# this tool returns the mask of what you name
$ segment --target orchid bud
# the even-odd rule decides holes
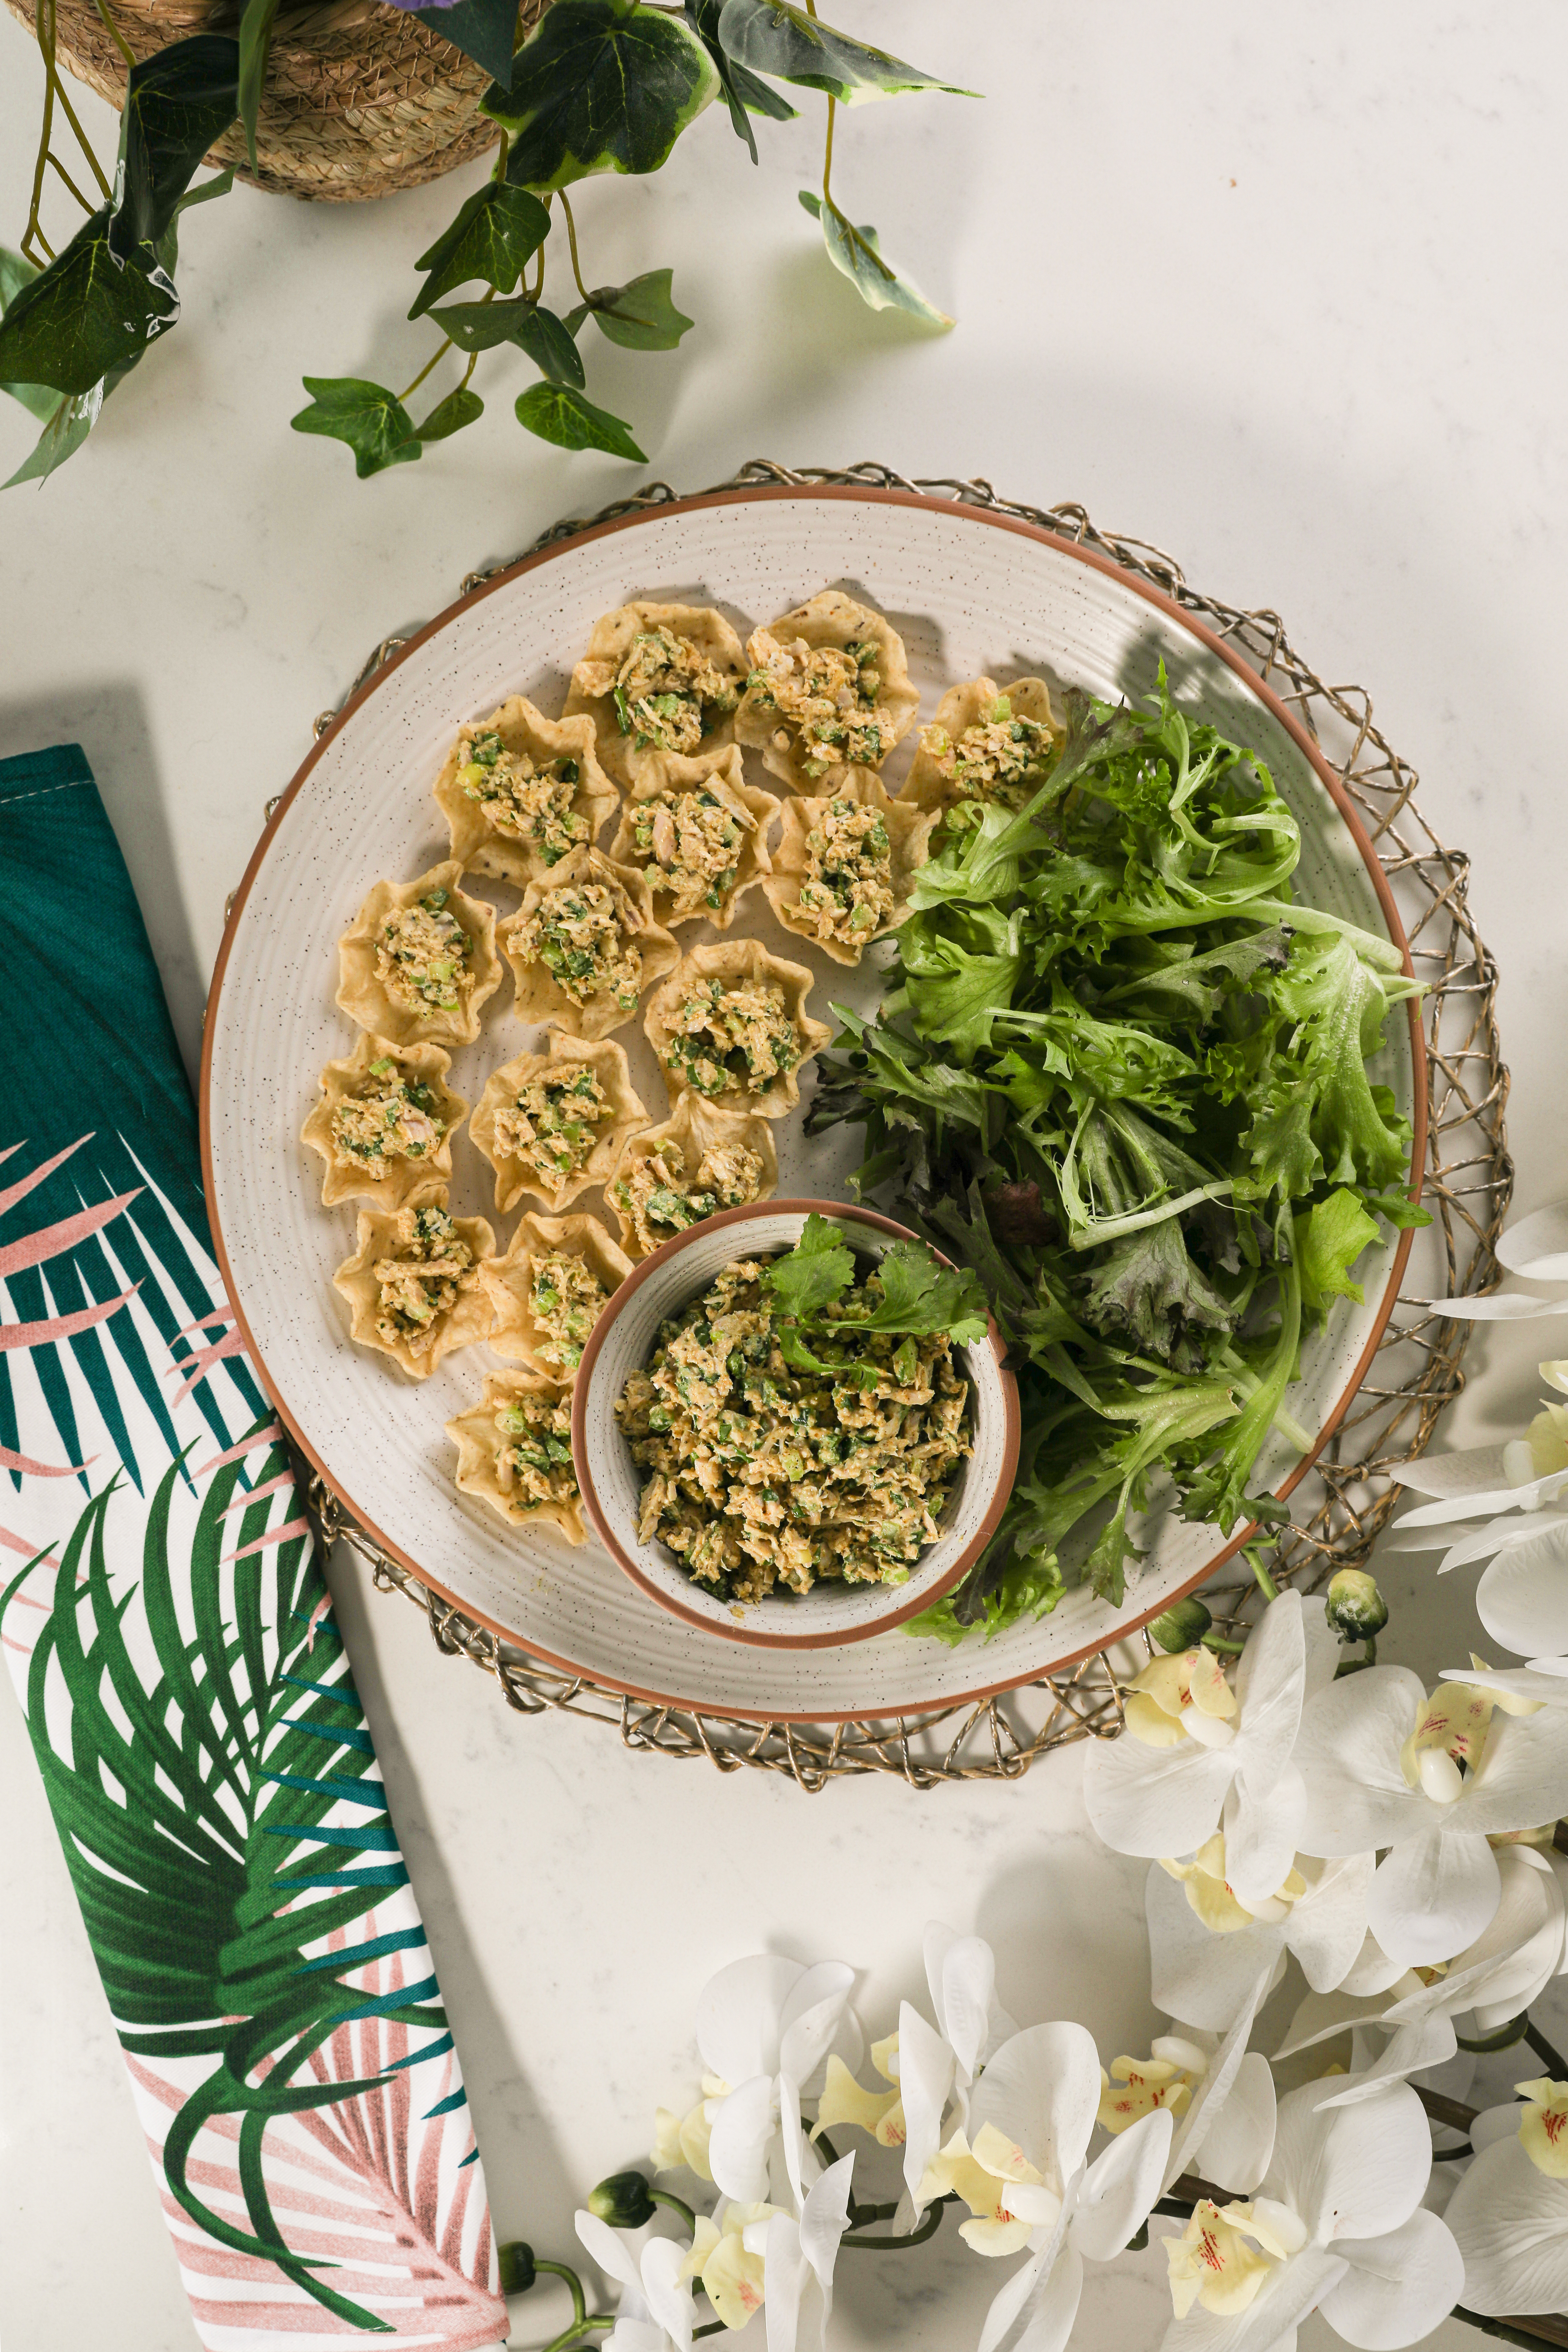
[[[605,2179],[590,2192],[587,2201],[589,2212],[616,2229],[637,2230],[651,2220],[657,2209],[646,2176],[633,2168]]]
[[[1326,1591],[1326,1621],[1344,1643],[1373,1640],[1388,1622],[1389,1612],[1373,1577],[1364,1571],[1347,1568],[1334,1574]]]
[[[521,2294],[530,2290],[536,2281],[535,2259],[531,2249],[525,2242],[510,2242],[498,2246],[497,2254],[500,2294],[504,2296]]]
[[[1188,1597],[1179,1601],[1150,1623],[1148,1630],[1151,1637],[1160,1649],[1168,1653],[1177,1653],[1197,1645],[1213,1622],[1212,1615],[1202,1601],[1194,1597]]]

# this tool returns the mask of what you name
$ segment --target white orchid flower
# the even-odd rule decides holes
[[[1534,2081],[1516,2086],[1528,2105],[1488,2110],[1475,2119],[1470,2134],[1478,2153],[1453,2193],[1445,2215],[1465,2263],[1464,2302],[1468,2308],[1487,2316],[1558,2313],[1568,2307],[1568,2084]]]
[[[844,2157],[822,2173],[803,2201],[797,2218],[776,2212],[767,2222],[763,2247],[767,2352],[826,2352],[826,2331],[832,2306],[833,2274],[840,2240],[848,2225],[848,2206],[854,2158]]]
[[[1084,1766],[1084,1800],[1091,1824],[1113,1851],[1149,1857],[1188,1854],[1223,1826],[1230,1884],[1243,1901],[1266,1900],[1286,1877],[1299,1843],[1306,1792],[1291,1759],[1305,1698],[1331,1677],[1338,1645],[1325,1623],[1323,1601],[1288,1591],[1270,1602],[1239,1657],[1233,1690],[1213,1654],[1200,1648],[1152,1660],[1129,1686],[1125,1738],[1091,1747]]]
[[[1224,2038],[1209,2032],[1154,2037],[1149,2062],[1119,2055],[1102,2078],[1097,2121],[1117,2137],[1147,2114],[1163,2106],[1173,2116],[1173,2137],[1161,2186],[1163,2191],[1202,2158],[1205,2176],[1240,2193],[1250,2189],[1262,2179],[1272,2151],[1277,2102],[1268,2060],[1246,2048],[1254,2011],[1250,2005]]]
[[[692,2244],[681,2265],[679,2278],[698,2281],[724,2326],[734,2331],[745,2327],[764,2301],[766,2232],[779,2210],[763,2200],[744,2203],[722,2200],[712,2216],[696,2218]]]
[[[1151,1949],[1152,1997],[1158,2009],[1184,2025],[1226,2034],[1242,2018],[1249,2021],[1284,1970],[1287,1952],[1294,1953],[1313,1990],[1328,1991],[1340,1984],[1363,1948],[1374,1862],[1371,1853],[1321,1862],[1299,1854],[1279,1889],[1254,1913],[1235,1901],[1226,1886],[1224,1844],[1219,1840],[1202,1848],[1192,1865],[1153,1864],[1146,1885],[1145,1903]]]
[[[695,2317],[691,2292],[684,2283],[683,2249],[677,2242],[664,2237],[648,2238],[637,2246],[630,2233],[618,2231],[584,2210],[574,2215],[577,2235],[591,2259],[622,2288],[616,2326],[603,2340],[609,2352],[690,2352]]]
[[[1465,2274],[1458,2247],[1444,2222],[1420,2205],[1431,2169],[1431,2140],[1424,2108],[1414,2092],[1398,2084],[1357,2105],[1324,2106],[1333,2085],[1314,2082],[1281,2099],[1272,2158],[1256,2196],[1221,2209],[1204,2201],[1179,2237],[1165,2240],[1176,2315],[1165,2336],[1163,2352],[1259,2352],[1293,2341],[1296,2326],[1315,2309],[1349,2342],[1370,2352],[1391,2352],[1426,2335],[1459,2299]]]
[[[1508,1271],[1523,1279],[1547,1285],[1568,1286],[1568,1201],[1555,1202],[1504,1228],[1493,1247],[1498,1262]],[[1568,1312],[1568,1292],[1555,1297],[1541,1298],[1517,1293],[1430,1302],[1440,1315],[1458,1319],[1514,1321]]]
[[[1404,2075],[1445,2063],[1457,2053],[1456,2018],[1473,2012],[1477,2038],[1495,2032],[1529,2007],[1563,1967],[1568,1916],[1561,1878],[1546,1857],[1530,1846],[1510,1846],[1497,1853],[1500,1886],[1499,1907],[1479,1937],[1437,1969],[1397,1971],[1376,1947],[1381,1968],[1364,1955],[1360,1974],[1335,1990],[1310,1994],[1298,2009],[1276,2059],[1283,2060],[1348,2028],[1381,2028],[1392,2036],[1364,2081]],[[1352,1991],[1350,1983],[1370,1981],[1369,1990]]]
[[[1173,2127],[1169,2110],[1148,2112],[1111,2142],[1091,2166],[1085,2161],[1100,2101],[1100,2070],[1092,2038],[1080,2025],[1062,2021],[1027,2029],[1010,2039],[988,2063],[973,2091],[970,2116],[973,2139],[957,2130],[932,2167],[927,2197],[955,2189],[972,2209],[960,2234],[980,2253],[1001,2256],[1027,2248],[1028,2256],[994,2301],[981,2334],[979,2352],[1059,2352],[1070,2333],[1081,2294],[1084,2262],[1112,2260],[1142,2226],[1159,2194]]]
[[[1330,1685],[1305,1709],[1296,1756],[1309,1788],[1304,1843],[1331,1857],[1388,1849],[1373,1879],[1367,1923],[1388,1959],[1415,1967],[1440,1963],[1480,1936],[1497,1911],[1501,1891],[1497,1859],[1489,1841],[1555,1818],[1568,1806],[1568,1714],[1550,1709],[1513,1717],[1499,1711],[1493,1694],[1468,1684],[1443,1683],[1430,1700],[1417,1677],[1405,1668],[1377,1666]]]
[[[900,2082],[899,2033],[872,2043],[868,2053],[873,2069],[889,2087],[880,2091],[864,2088],[837,2053],[828,2055],[826,2076],[811,2136],[814,2141],[822,2134],[847,2126],[865,2130],[883,2147],[902,2147],[907,2134]]]
[[[921,2188],[943,2142],[943,2121],[951,2103],[959,2129],[967,2125],[970,2088],[992,2053],[1017,2034],[1017,2026],[995,1998],[995,1958],[989,1944],[978,1937],[962,1937],[934,1921],[926,1927],[922,1953],[936,2024],[934,2029],[909,2001],[900,2004],[898,2058],[907,2198],[895,2222],[895,2232],[904,2234],[915,2226],[925,2200]]]
[[[854,1973],[846,1964],[829,1961],[809,1969],[778,1956],[760,1955],[733,1963],[708,1980],[698,2000],[697,2041],[705,2068],[703,2103],[682,2118],[660,2109],[653,2162],[662,2171],[684,2162],[739,2205],[754,2204],[784,2188],[774,2160],[781,2156],[797,2202],[803,2193],[800,2099],[821,2074],[830,2051],[840,2053],[853,2072],[863,2048],[858,2024],[847,2006]]]

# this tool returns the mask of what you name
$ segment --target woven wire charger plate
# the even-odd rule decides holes
[[[1422,1010],[1430,1108],[1423,1199],[1435,1222],[1416,1237],[1401,1297],[1352,1408],[1291,1497],[1291,1522],[1268,1531],[1264,1557],[1274,1581],[1313,1591],[1342,1568],[1363,1565],[1394,1506],[1394,1468],[1424,1452],[1442,1409],[1458,1391],[1468,1325],[1433,1315],[1425,1299],[1486,1291],[1499,1276],[1493,1248],[1512,1190],[1504,1120],[1508,1082],[1496,1024],[1496,970],[1468,911],[1466,854],[1445,847],[1415,806],[1416,775],[1373,723],[1371,697],[1360,686],[1327,684],[1295,650],[1277,613],[1238,608],[1192,588],[1174,560],[1151,544],[1099,530],[1075,501],[1046,509],[1001,498],[984,479],[910,478],[873,461],[837,470],[754,460],[711,490],[816,484],[907,491],[1024,520],[1156,588],[1224,639],[1271,688],[1313,738],[1358,810],[1394,893],[1426,992]],[[436,1646],[491,1674],[510,1706],[525,1715],[563,1711],[616,1727],[629,1749],[784,1775],[812,1794],[843,1775],[890,1774],[921,1790],[955,1780],[1016,1780],[1043,1753],[1087,1737],[1115,1737],[1122,1726],[1116,1680],[1106,1656],[990,1697],[893,1719],[769,1724],[645,1703],[547,1668],[436,1592],[357,1527],[319,1476],[310,1489],[328,1541],[340,1537],[369,1564],[378,1589],[399,1592],[425,1612]],[[1258,1607],[1258,1588],[1243,1560],[1232,1561],[1204,1590],[1219,1630],[1234,1636]],[[521,552],[531,554],[592,526],[673,502],[679,493],[658,482],[590,516],[560,521]],[[405,640],[378,645],[353,683],[354,692]],[[506,567],[468,574],[465,595]]]

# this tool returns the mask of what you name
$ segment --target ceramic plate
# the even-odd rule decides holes
[[[381,1355],[352,1347],[331,1274],[353,1247],[354,1211],[320,1206],[319,1164],[297,1140],[323,1063],[350,1050],[355,1033],[335,1006],[336,943],[375,877],[410,878],[446,854],[446,833],[430,792],[457,726],[520,691],[552,713],[597,615],[633,598],[717,604],[744,635],[826,586],[840,586],[888,614],[903,635],[926,718],[948,685],[984,672],[1001,682],[1033,673],[1108,697],[1148,695],[1163,657],[1179,700],[1264,758],[1303,830],[1300,895],[1405,947],[1393,901],[1369,844],[1311,742],[1237,656],[1151,589],[1031,525],[900,491],[766,488],[719,493],[624,517],[525,559],[428,625],[352,699],[290,782],[236,895],[205,1026],[202,1111],[209,1209],[234,1305],[266,1382],[294,1434],[360,1523],[428,1583],[540,1660],[642,1697],[754,1718],[833,1720],[918,1712],[1041,1677],[1131,1630],[1210,1573],[1238,1540],[1157,1514],[1142,1530],[1148,1553],[1119,1612],[1079,1588],[1047,1618],[955,1651],[896,1629],[852,1646],[786,1654],[723,1642],[673,1617],[636,1589],[594,1540],[574,1549],[548,1533],[513,1529],[453,1489],[445,1421],[477,1399],[493,1359],[478,1347],[450,1356],[425,1383],[406,1382]],[[1341,1298],[1308,1349],[1289,1409],[1320,1445],[1347,1407],[1392,1309],[1409,1236],[1373,1261],[1363,1305]],[[799,1114],[777,1123],[781,1196],[844,1196],[858,1130],[806,1140]],[[817,973],[808,1010],[875,1004],[876,970],[847,971],[777,929],[759,891],[737,924]],[[542,1041],[511,1014],[510,984],[490,1002],[479,1044],[455,1055],[450,1083],[472,1102],[490,1068]],[[1372,1070],[1415,1124],[1415,1168],[1424,1151],[1424,1068],[1415,1015],[1390,1022],[1390,1043]],[[664,1091],[637,1023],[618,1032],[651,1118],[664,1117]],[[454,1211],[494,1214],[486,1170],[463,1138]],[[1261,1482],[1285,1492],[1310,1460],[1277,1436],[1258,1465]],[[886,772],[895,790],[915,749],[911,730]],[[511,908],[505,885],[471,886]],[[697,925],[680,934],[683,948],[710,936]]]

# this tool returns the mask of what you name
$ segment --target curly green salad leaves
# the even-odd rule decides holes
[[[1260,759],[1176,708],[1162,667],[1156,709],[1113,708],[1069,690],[1068,738],[1044,783],[1019,813],[974,801],[949,812],[916,890],[877,1020],[835,1007],[845,1027],[826,1064],[807,1125],[863,1124],[867,1151],[858,1179],[980,1279],[1019,1374],[1025,1424],[1017,1483],[1000,1528],[975,1570],[911,1629],[952,1642],[1050,1611],[1072,1574],[1119,1604],[1133,1545],[1127,1517],[1173,1491],[1182,1516],[1225,1528],[1280,1509],[1247,1489],[1272,1427],[1306,1446],[1286,1402],[1304,1336],[1338,1296],[1363,1297],[1353,1269],[1384,1228],[1428,1222],[1405,1196],[1412,1136],[1388,1089],[1367,1076],[1391,1009],[1417,990],[1388,941],[1292,898],[1300,831]]]
[[[857,1361],[851,1343],[865,1332],[903,1335],[910,1344],[910,1377],[914,1370],[914,1338],[942,1333],[962,1347],[984,1339],[988,1328],[984,1290],[973,1269],[941,1265],[930,1248],[919,1242],[897,1241],[880,1255],[875,1269],[881,1299],[873,1307],[847,1309],[841,1303],[862,1276],[840,1227],[813,1212],[790,1253],[766,1265],[762,1277],[784,1318],[776,1332],[785,1359],[794,1368],[826,1376],[844,1385],[876,1386],[878,1371]]]

